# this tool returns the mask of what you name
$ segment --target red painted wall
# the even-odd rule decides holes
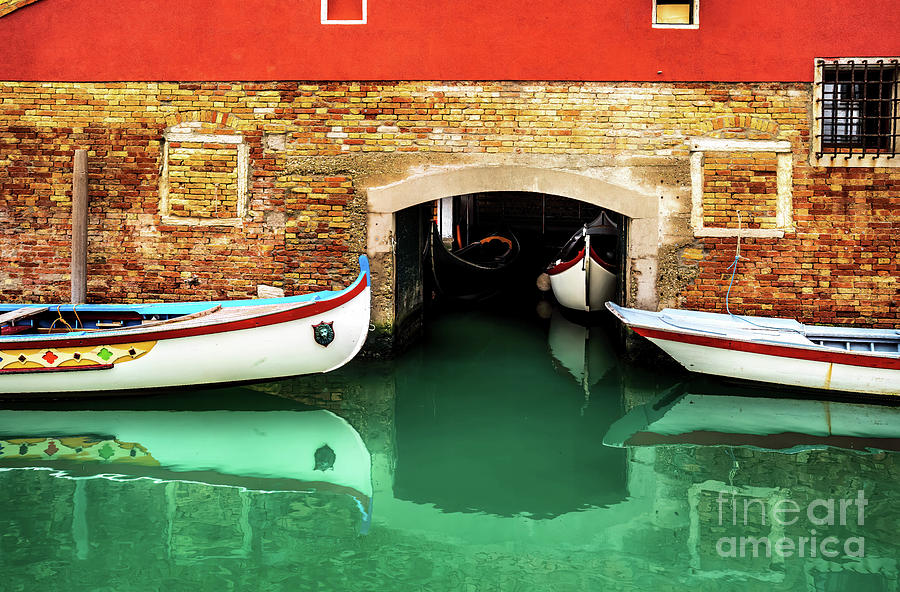
[[[812,79],[814,57],[900,55],[900,11],[897,0],[754,0],[701,0],[699,30],[652,29],[650,24],[651,0],[575,0],[555,1],[491,0],[369,0],[367,25],[321,25],[319,0],[43,0],[0,18],[0,79],[11,80],[447,80],[807,81]]]

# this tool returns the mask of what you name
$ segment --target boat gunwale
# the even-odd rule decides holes
[[[188,314],[200,311],[202,306],[207,308],[219,305],[224,308],[278,304],[308,304],[334,298],[354,288],[356,283],[361,282],[365,275],[371,281],[370,266],[366,255],[361,255],[359,259],[360,271],[355,280],[347,287],[337,290],[325,290],[285,297],[200,301],[168,302],[155,302],[131,304],[127,303],[114,303],[100,304],[86,303],[82,304],[60,303],[41,304],[37,303],[0,303],[0,313],[26,307],[45,306],[56,312],[100,313],[104,312],[117,314],[134,313],[141,315],[168,314]]]
[[[246,300],[246,305],[224,307],[207,316],[182,320],[174,319],[166,327],[150,326],[145,329],[141,326],[93,331],[82,331],[52,335],[27,335],[17,334],[0,337],[0,349],[6,350],[19,349],[36,349],[124,343],[139,341],[166,340],[227,332],[273,325],[302,319],[325,313],[351,301],[361,294],[370,286],[369,270],[366,264],[355,282],[346,289],[336,292],[329,298],[296,302],[268,303],[264,300],[257,304],[252,300]]]
[[[553,265],[546,270],[547,275],[557,275],[571,268],[584,259],[584,247],[583,246],[578,252],[575,257],[568,261],[560,262]]]
[[[890,370],[900,370],[900,353],[882,352],[848,351],[817,344],[786,343],[757,339],[750,339],[738,336],[724,336],[689,328],[662,329],[626,319],[616,304],[607,302],[607,308],[621,321],[643,337],[684,343],[706,347],[811,361]],[[771,331],[786,332],[796,332],[789,328],[765,327]],[[660,315],[649,311],[638,311],[645,314]]]

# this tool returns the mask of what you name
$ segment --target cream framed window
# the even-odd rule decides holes
[[[363,24],[367,24],[367,0],[321,0],[321,24],[338,25]]]
[[[187,122],[167,130],[163,137],[159,208],[163,223],[177,225],[206,226],[220,225],[240,226],[248,213],[249,147],[240,133],[204,133],[201,122]]]
[[[779,141],[707,138],[695,138],[690,143],[690,160],[692,199],[691,224],[694,235],[698,237],[728,237],[735,236],[765,238],[782,238],[785,233],[794,231],[793,216],[793,180],[792,176],[793,158],[791,142],[783,140]],[[705,225],[704,198],[704,160],[706,152],[731,153],[772,153],[776,155],[774,224],[769,228],[746,228],[710,227]]]
[[[900,167],[900,82],[900,58],[881,57],[877,58],[837,58],[816,60],[813,94],[813,143],[809,161],[815,166],[866,167]]]
[[[681,28],[694,29],[699,28],[699,0],[652,0],[652,9],[651,22],[653,28]]]

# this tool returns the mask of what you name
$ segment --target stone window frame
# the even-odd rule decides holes
[[[793,232],[793,155],[790,140],[758,140],[707,138],[695,138],[690,143],[691,202],[691,226],[696,237],[733,237],[782,238],[786,232]],[[704,182],[703,166],[706,152],[740,153],[745,152],[775,152],[777,158],[776,181],[776,203],[775,228],[733,228],[705,227],[703,219],[703,204]]]
[[[689,487],[687,493],[689,509],[689,529],[687,543],[690,565],[694,572],[704,578],[715,579],[734,576],[734,570],[712,570],[704,567],[699,550],[701,536],[711,534],[702,530],[701,519],[700,497],[703,492],[728,495],[735,504],[738,497],[765,501],[765,509],[769,510],[782,501],[790,499],[790,491],[777,488],[754,486],[733,486],[717,480],[708,480],[701,483],[695,483]],[[764,574],[753,572],[753,578],[775,583],[783,582],[785,577],[784,565],[786,559],[773,551],[770,564],[778,566],[782,569],[774,569]],[[784,525],[773,519],[770,510],[765,518],[771,520],[771,526],[765,535],[771,542],[776,541],[785,536]],[[739,518],[743,520],[743,513],[739,513]]]
[[[159,211],[162,223],[176,225],[205,226],[240,226],[249,213],[248,194],[249,159],[249,147],[242,134],[209,134],[190,131],[168,130],[163,134],[162,159],[162,169],[160,173],[159,200]],[[236,203],[236,217],[228,218],[208,218],[175,216],[171,214],[169,202],[169,146],[171,142],[188,143],[212,143],[236,145],[237,161],[235,170],[237,190]]]
[[[328,4],[329,0],[321,0],[321,12],[320,16],[321,24],[338,25],[367,24],[367,0],[361,0],[362,4],[362,16],[360,20],[350,19],[328,19]]]
[[[691,23],[680,24],[674,23],[661,23],[657,22],[657,0],[652,0],[651,23],[652,28],[686,29],[699,29],[699,8],[700,0],[690,0],[691,8]]]
[[[824,97],[824,85],[823,74],[826,66],[843,65],[883,62],[892,63],[896,73],[894,83],[894,111],[891,117],[896,127],[900,116],[900,108],[897,101],[900,91],[900,58],[895,57],[876,57],[818,58],[814,59],[814,80],[812,92],[812,119],[811,123],[812,139],[809,161],[812,166],[825,167],[861,167],[865,168],[880,167],[900,168],[900,145],[894,145],[892,153],[880,155],[872,153],[867,154],[859,153],[844,154],[840,153],[823,153],[822,146]]]

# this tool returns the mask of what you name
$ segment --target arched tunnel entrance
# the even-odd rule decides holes
[[[391,327],[395,342],[407,342],[420,332],[426,308],[435,299],[457,291],[439,288],[432,272],[432,245],[439,239],[449,251],[457,251],[490,236],[510,232],[521,248],[515,276],[511,276],[505,293],[533,299],[538,291],[536,279],[559,254],[562,246],[571,235],[605,211],[617,229],[608,263],[617,276],[614,300],[631,305],[655,306],[656,247],[658,243],[657,204],[656,197],[585,175],[553,169],[508,166],[460,167],[416,176],[388,186],[369,188],[368,253],[373,264],[375,287],[373,321]],[[443,277],[445,283],[459,281],[454,277]],[[503,251],[502,241],[492,244]]]
[[[468,306],[487,305],[502,298],[504,306],[531,301],[537,292],[552,293],[546,272],[555,262],[565,262],[577,255],[579,248],[564,250],[570,239],[602,214],[609,227],[609,234],[595,237],[590,250],[603,254],[603,261],[614,275],[607,297],[623,302],[628,219],[616,212],[588,203],[561,196],[527,192],[487,192],[453,196],[397,211],[395,258],[397,263],[395,284],[398,304],[413,303],[423,297],[424,304],[449,305],[463,303]]]

